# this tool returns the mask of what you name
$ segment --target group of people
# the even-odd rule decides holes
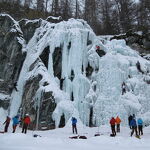
[[[136,136],[143,135],[143,121],[140,117],[136,122],[135,115],[133,114],[128,117],[129,125],[129,126],[131,130],[131,137],[134,133],[135,131],[136,135]],[[13,118],[12,117],[13,125],[13,131],[11,132],[15,133],[17,125],[21,122],[23,123],[22,129],[22,133],[27,133],[27,129],[29,125],[31,122],[31,120],[28,114],[26,114],[24,118],[20,120],[19,121],[19,117],[18,115]],[[112,117],[110,121],[111,129],[112,133],[111,136],[116,136],[116,132],[120,132],[120,126],[121,120],[118,115],[116,118]],[[78,134],[77,129],[77,119],[74,117],[73,116],[71,120],[72,122],[72,130],[73,134]],[[2,124],[5,124],[4,131],[4,132],[8,132],[8,129],[11,119],[8,115],[6,119],[6,121]]]
[[[15,133],[16,129],[20,122],[21,124],[21,121],[23,125],[22,129],[22,133],[25,133],[26,135],[28,126],[31,122],[31,120],[28,114],[26,114],[24,118],[19,120],[19,116],[17,114],[16,116],[12,118],[12,120],[13,124],[12,122],[13,131],[11,132]],[[8,115],[4,123],[3,124],[5,125],[4,130],[4,132],[8,132],[8,129],[11,119]]]
[[[112,136],[116,136],[116,131],[119,132],[120,132],[120,128],[121,118],[120,120],[119,116],[117,116],[116,119],[113,117],[111,118],[110,123],[112,132]],[[116,126],[116,130],[115,128]]]
[[[137,122],[135,118],[135,117],[134,113],[132,116],[131,114],[128,118],[129,124],[129,126],[131,130],[131,138],[135,131],[136,135],[136,136],[143,135],[143,120],[140,118],[138,118]],[[118,115],[116,118],[112,117],[110,121],[111,130],[112,132],[111,136],[116,136],[116,132],[120,132],[120,126],[121,120]],[[77,121],[78,120],[74,117],[73,116],[71,120],[72,122],[72,130],[73,134],[78,134],[77,129],[77,125],[76,127]]]
[[[144,135],[143,134],[143,120],[140,118],[136,119],[138,120],[136,122],[135,114],[131,115],[128,117],[129,126],[131,130],[131,138],[135,131],[136,136]],[[110,123],[112,132],[111,136],[116,136],[116,131],[119,132],[120,132],[120,128],[121,118],[120,120],[119,116],[117,116],[116,119],[113,117],[111,118]],[[115,128],[116,126],[116,130]]]
[[[136,119],[138,120],[136,122],[135,114],[131,115],[130,115],[128,119],[129,123],[129,126],[132,131],[131,132],[131,137],[134,133],[135,131],[136,135],[136,136],[143,135],[143,120],[140,118]]]

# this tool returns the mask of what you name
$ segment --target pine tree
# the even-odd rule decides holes
[[[119,25],[121,29],[120,28],[120,32],[125,32],[132,28],[133,28],[133,24],[135,20],[134,13],[134,6],[135,6],[133,1],[131,0],[115,0],[116,4],[119,17],[119,24],[121,25]]]
[[[78,0],[76,0],[76,2],[75,7],[76,5],[75,12],[75,17],[76,19],[79,18],[80,9],[79,8],[79,4]]]
[[[45,10],[44,7],[44,0],[37,0],[37,10],[40,11],[44,11]]]
[[[60,8],[61,6],[60,10],[61,8],[61,14],[64,20],[69,20],[67,19],[71,18],[72,14],[69,1],[67,0],[63,0],[65,1],[61,1]]]
[[[97,24],[97,16],[96,9],[97,11],[96,4],[96,0],[85,0],[85,6],[84,15],[84,19],[90,24],[92,28],[95,28]]]
[[[51,12],[53,16],[60,16],[60,9],[59,4],[59,0],[53,0],[52,5],[52,12]]]
[[[140,1],[137,7],[137,15],[138,25],[138,29],[143,31],[146,32],[149,30],[150,30],[150,1],[148,0],[140,0]]]
[[[112,5],[109,0],[103,0],[101,3],[102,9],[101,7],[102,11],[102,16],[103,28],[102,28],[104,33],[107,34],[112,34],[113,33],[112,22],[113,18],[112,20],[112,16],[110,16],[111,12],[111,9]]]
[[[25,7],[29,7],[31,2],[31,0],[25,0],[25,4],[24,2]]]

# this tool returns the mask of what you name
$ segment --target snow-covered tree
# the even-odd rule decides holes
[[[37,0],[37,10],[42,11],[46,10],[44,8],[44,0]]]

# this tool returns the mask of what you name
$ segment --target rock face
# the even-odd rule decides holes
[[[14,82],[18,80],[18,79],[21,69],[23,63],[26,55],[26,53],[22,51],[22,45],[20,42],[23,36],[18,24],[9,16],[7,15],[0,15],[0,92],[3,93],[7,94],[11,94],[12,91],[14,87]]]
[[[23,117],[24,117],[26,113],[29,113],[32,119],[32,121],[29,127],[31,129],[37,129],[41,130],[54,129],[55,127],[55,123],[52,117],[53,112],[56,106],[55,100],[53,96],[53,92],[51,91],[45,91],[44,88],[50,84],[46,81],[43,82],[42,86],[43,86],[42,90],[40,89],[41,87],[40,83],[43,78],[43,74],[38,72],[38,68],[43,67],[45,68],[42,69],[46,69],[44,65],[43,63],[45,62],[47,64],[46,60],[43,60],[43,61],[39,58],[30,66],[29,70],[30,72],[34,72],[36,74],[31,75],[24,85],[23,91],[22,102],[20,106],[19,112],[22,118]]]
[[[8,95],[2,94],[0,92],[0,108],[1,106],[4,110],[8,110],[10,101],[10,97]]]
[[[21,19],[23,20],[19,21],[19,24],[21,29],[23,33],[23,36],[27,44],[31,38],[32,38],[34,34],[36,29],[40,27],[41,23],[41,22],[40,18],[39,20],[29,21],[25,19]]]
[[[31,128],[29,129],[38,129],[42,130],[49,129],[53,129],[55,128],[55,124],[52,118],[52,114],[56,106],[55,100],[53,96],[52,97],[52,92],[47,92],[43,91],[41,94],[41,101],[38,99],[34,98],[38,89],[39,89],[39,83],[42,78],[42,77],[39,73],[37,76],[32,78],[27,81],[24,87],[24,92],[21,106],[20,107],[20,112],[22,117],[25,116],[26,113],[29,113],[32,118],[32,121],[29,127]],[[46,87],[46,84],[45,85]]]
[[[14,89],[14,83],[19,80],[18,79],[26,56],[26,51],[21,50],[25,47],[25,43],[28,43],[31,38],[32,38],[34,34],[36,29],[40,26],[41,21],[40,19],[35,21],[21,20],[18,25],[18,23],[12,18],[8,15],[0,15],[0,91],[3,95],[4,96],[0,96],[0,107],[4,108],[4,109],[9,111],[11,103],[10,102],[11,97],[10,97]],[[34,98],[39,87],[39,83],[42,78],[42,75],[38,74],[37,76],[33,77],[26,81],[23,92],[22,100],[19,111],[18,112],[22,118],[27,113],[29,113],[32,119],[32,122],[30,126],[31,129],[50,129],[55,128],[55,123],[52,118],[52,114],[56,106],[56,104],[53,95],[52,97],[52,92],[43,92],[43,95],[42,95],[40,104],[38,109],[36,98],[35,100]],[[43,52],[43,55],[41,55],[41,59],[43,59],[43,63],[49,64],[47,59],[46,61],[46,57],[48,54],[46,49],[46,53]],[[39,59],[37,59],[34,64],[31,65],[29,71],[31,71],[38,66],[38,63]],[[44,86],[46,86],[47,85],[45,81]],[[38,124],[37,126],[37,122],[38,120]]]

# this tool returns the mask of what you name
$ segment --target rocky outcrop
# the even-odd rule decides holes
[[[126,34],[118,35],[115,36],[110,39],[110,40],[115,39],[124,39],[126,41],[127,45],[132,46],[130,47],[137,50],[141,53],[150,53],[150,33],[148,32],[149,33],[137,32],[132,32],[132,30],[129,30]]]
[[[47,86],[49,86],[49,82],[45,81],[44,82],[40,81],[44,78],[42,73],[38,72],[41,69],[47,69],[44,67],[46,67],[43,62],[39,57],[33,64],[32,63],[29,69],[29,72],[35,72],[31,76],[26,82],[24,86],[23,94],[22,99],[22,103],[20,107],[20,113],[23,118],[27,112],[31,117],[32,118],[32,122],[29,127],[31,129],[41,129],[39,130],[54,129],[55,127],[55,123],[52,117],[53,112],[56,106],[55,100],[53,96],[53,92],[51,91],[46,91]]]
[[[50,16],[45,20],[52,23],[58,23],[62,21],[63,21],[62,17],[56,17]]]
[[[42,75],[38,74],[38,75],[34,77],[34,76],[27,81],[24,87],[24,92],[22,102],[20,109],[20,113],[23,118],[27,112],[31,117],[32,118],[32,122],[29,127],[31,129],[41,129],[39,130],[51,129],[55,128],[55,123],[52,118],[52,114],[56,106],[56,105],[53,95],[52,97],[52,92],[48,92],[42,91],[40,94],[39,98],[36,97],[36,95],[40,87],[39,84],[42,78]],[[46,82],[43,86],[47,86]]]
[[[21,69],[22,65],[24,61],[26,54],[26,53],[22,51],[22,44],[23,40],[22,38],[23,36],[18,24],[8,15],[0,15],[0,80],[0,92],[7,94],[11,94],[14,85],[13,85],[16,80],[17,82]]]
[[[4,94],[5,93],[0,93],[0,109],[1,107],[6,110],[9,108],[10,98],[9,96]]]
[[[40,27],[41,23],[41,19],[33,20],[35,21],[30,21],[26,19],[21,19],[23,20],[19,21],[19,24],[23,33],[23,36],[27,44],[31,38],[32,38],[34,34],[36,29]]]
[[[49,55],[50,51],[49,46],[45,48],[40,56],[41,59],[47,69],[48,69],[48,65]]]

